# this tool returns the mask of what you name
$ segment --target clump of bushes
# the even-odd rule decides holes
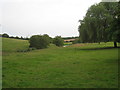
[[[60,37],[62,36],[56,36],[53,40],[53,44],[55,44],[55,45],[60,47],[64,45],[64,40]]]
[[[36,49],[40,49],[47,48],[49,45],[51,41],[51,38],[46,34],[42,35],[33,35],[32,38],[31,36],[29,41],[30,45],[29,47],[36,48]]]
[[[21,50],[17,50],[17,52],[28,52],[34,50],[36,50],[36,48],[27,48],[29,49]]]
[[[50,44],[51,43],[55,44],[56,46],[60,46],[59,47],[64,45],[64,40],[60,37],[62,36],[57,36],[53,39],[46,34],[42,35],[34,35],[30,37],[29,42],[30,44],[28,49],[24,50],[17,50],[17,52],[27,52],[32,50],[39,49],[47,48]]]
[[[3,36],[2,37],[10,38],[9,37],[9,35],[5,33],[1,35]]]
[[[0,37],[9,38],[18,39],[25,40],[29,40],[29,38],[27,37],[23,38],[21,35],[21,37],[15,36],[17,37],[11,36],[10,36],[6,33],[2,34],[0,34]]]
[[[76,40],[71,43],[74,44],[81,43],[80,39],[76,39]]]

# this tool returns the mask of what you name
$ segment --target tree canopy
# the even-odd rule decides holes
[[[119,16],[118,14],[120,13],[118,9],[118,5],[120,5],[116,2],[101,2],[101,3],[93,5],[88,9],[86,14],[83,20],[79,20],[80,24],[78,28],[80,35],[80,40],[83,42],[105,42],[110,41],[119,42],[120,30],[118,23]]]
[[[47,48],[49,46],[50,42],[50,37],[46,34],[44,35],[34,35],[30,38],[29,43],[30,41],[30,47],[35,47],[33,48],[40,49]]]
[[[53,40],[53,44],[56,44],[54,45],[61,47],[59,46],[63,46],[64,41],[63,40],[61,37],[62,36],[56,36]]]
[[[9,35],[5,33],[1,35],[3,36],[2,37],[10,38],[9,37]]]

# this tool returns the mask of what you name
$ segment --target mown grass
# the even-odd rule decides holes
[[[97,44],[91,45],[93,44],[74,45],[67,47],[61,47],[59,48],[53,45],[46,49],[36,50],[31,51],[26,53],[16,52],[16,50],[21,49],[27,48],[28,46],[28,41],[17,40],[9,39],[3,39],[3,52],[8,54],[3,54],[3,88],[54,88],[117,88],[118,86],[118,50],[117,48],[105,49],[99,49],[97,50],[93,48],[99,48],[99,46],[104,47],[102,46],[106,45],[106,47],[110,47],[113,43],[107,43]],[[88,48],[92,48],[94,50],[89,50]],[[13,46],[10,45],[12,44]]]

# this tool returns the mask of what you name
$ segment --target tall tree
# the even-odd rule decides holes
[[[117,47],[117,42],[120,42],[120,25],[119,27],[120,19],[120,1],[117,3],[113,2],[115,3],[104,3],[105,8],[107,9],[111,16],[112,20],[108,29],[109,29],[109,36],[108,34],[109,39],[113,41],[114,43],[114,47]]]
[[[106,42],[112,40],[114,41],[114,43],[118,42],[119,29],[116,27],[118,26],[117,23],[118,25],[117,21],[118,23],[117,18],[118,20],[116,13],[118,10],[118,3],[116,2],[109,3],[107,2],[101,2],[101,3],[93,5],[89,8],[84,19],[82,20],[80,20],[80,25],[78,29],[79,29],[80,37],[81,38],[83,42]],[[114,21],[114,25],[113,23]]]

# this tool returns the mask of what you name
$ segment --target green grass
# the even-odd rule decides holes
[[[72,42],[64,42],[64,45],[72,45]]]
[[[104,43],[100,44],[100,45],[96,43],[92,44],[83,44],[83,46],[74,45],[66,47],[60,47],[60,48],[53,45],[46,49],[36,50],[24,53],[20,52],[16,52],[16,50],[20,49],[24,49],[28,47],[28,41],[9,39],[7,39],[3,38],[3,53],[4,51],[3,58],[3,88],[117,88],[118,86],[118,50],[117,48],[105,49],[100,49],[96,50],[93,48],[105,47],[103,46],[108,47],[112,46],[112,43]]]
[[[17,50],[26,49],[27,49],[29,45],[28,41],[24,40],[12,39],[7,38],[3,38],[2,41],[2,48],[3,52],[7,52],[11,53],[12,52],[16,52]]]

